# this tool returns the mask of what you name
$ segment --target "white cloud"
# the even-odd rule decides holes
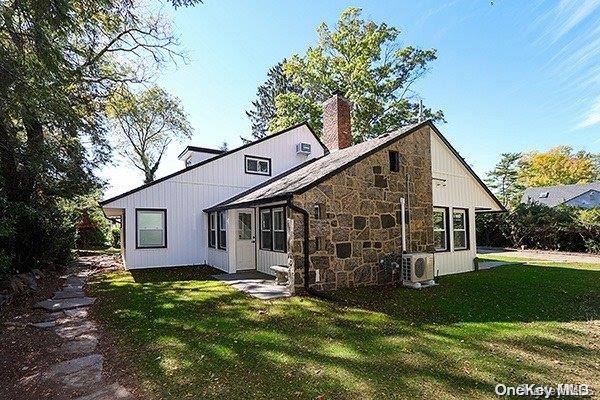
[[[593,103],[591,107],[583,116],[581,120],[577,125],[575,129],[587,128],[595,125],[600,124],[600,97],[599,95]]]

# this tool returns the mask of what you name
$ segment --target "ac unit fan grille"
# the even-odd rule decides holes
[[[415,276],[418,278],[422,278],[425,274],[426,266],[426,262],[424,258],[419,258],[415,261],[414,270]]]

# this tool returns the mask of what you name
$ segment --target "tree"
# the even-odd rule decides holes
[[[521,157],[521,153],[503,153],[500,160],[496,165],[494,169],[488,173],[486,182],[489,187],[495,190],[500,200],[505,207],[513,206],[519,201],[520,194],[523,188],[518,184],[519,169],[519,165]]]
[[[412,85],[428,71],[430,62],[436,59],[436,49],[418,49],[411,46],[401,47],[398,40],[401,31],[384,23],[378,24],[360,19],[361,9],[349,8],[342,12],[336,27],[333,31],[324,23],[318,28],[318,45],[309,48],[303,56],[294,55],[283,64],[283,72],[302,90],[278,94],[275,101],[276,115],[269,121],[269,130],[275,131],[306,120],[320,133],[322,127],[321,116],[322,112],[321,105],[335,91],[341,91],[354,105],[352,113],[353,120],[352,131],[356,143],[404,125],[418,122],[419,102],[412,90]],[[443,112],[424,108],[424,118],[443,120]]]
[[[600,174],[599,155],[581,151],[574,153],[572,147],[563,145],[555,147],[545,152],[532,152],[528,153],[523,156],[523,164],[519,174],[519,180],[522,185],[526,187],[532,187],[587,183],[600,180]]]
[[[219,150],[220,150],[224,152],[228,151],[228,143],[225,141],[220,145]]]
[[[5,227],[0,234],[0,258],[9,261],[13,269],[27,269],[62,260],[69,255],[75,238],[74,219],[71,204],[77,196],[88,194],[100,185],[93,173],[94,168],[108,161],[110,148],[106,139],[105,102],[118,84],[145,81],[156,69],[177,54],[172,50],[176,42],[165,19],[158,14],[150,15],[147,7],[128,0],[21,0],[0,2],[0,225]]]
[[[113,122],[113,129],[117,136],[119,153],[124,157],[136,168],[143,172],[145,176],[144,184],[153,181],[161,160],[167,148],[173,141],[191,138],[192,130],[185,113],[178,99],[169,95],[166,91],[156,86],[151,87],[138,93],[131,92],[127,86],[123,85],[113,96],[108,108],[108,112]]]
[[[253,109],[245,112],[252,124],[252,138],[259,139],[267,135],[269,130],[268,124],[276,115],[276,96],[288,93],[302,93],[302,89],[298,85],[294,85],[291,80],[283,71],[283,64],[287,61],[284,59],[268,71],[267,76],[267,80],[257,88],[257,99],[252,102]],[[243,139],[245,142],[250,140]]]

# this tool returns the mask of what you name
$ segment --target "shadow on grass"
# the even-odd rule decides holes
[[[582,363],[582,382],[591,376],[598,354],[588,341],[579,341],[585,334],[580,325],[565,325],[547,321],[577,321],[587,319],[573,301],[598,293],[598,271],[590,271],[522,266],[444,277],[438,287],[421,291],[398,288],[368,287],[334,293],[338,301],[330,302],[312,298],[296,298],[266,302],[250,298],[218,282],[195,279],[169,279],[170,271],[154,271],[153,281],[134,281],[126,271],[108,274],[91,288],[98,298],[94,313],[113,334],[124,359],[140,373],[148,390],[166,398],[245,398],[266,399],[279,398],[312,399],[318,396],[337,399],[440,398],[494,398],[493,387],[496,382],[535,382],[551,384],[567,379],[574,363]]]
[[[160,268],[134,269],[128,270],[136,283],[158,283],[167,282],[190,281],[197,281],[212,280],[211,276],[215,274],[222,273],[222,271],[207,265],[200,265],[196,266],[188,266],[178,267]]]
[[[528,265],[513,265],[489,270],[437,277],[439,285],[419,291],[401,287],[367,288],[367,287],[336,291],[333,295],[336,300],[344,304],[380,312],[415,323],[452,323],[481,322],[584,321],[600,318],[600,270],[584,270],[571,268],[551,267]]]

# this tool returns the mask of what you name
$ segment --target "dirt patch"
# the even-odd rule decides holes
[[[62,312],[51,312],[33,307],[37,302],[53,298],[60,289],[63,294],[67,293],[65,287],[74,286],[81,290],[81,285],[77,286],[77,280],[81,279],[80,283],[103,271],[121,267],[112,256],[94,256],[92,257],[81,257],[75,266],[47,275],[38,282],[39,291],[30,294],[16,296],[10,303],[1,306],[0,327],[0,346],[3,350],[0,356],[0,380],[6,383],[3,388],[3,399],[76,399],[84,395],[99,395],[98,389],[106,391],[107,398],[113,398],[117,390],[133,394],[134,398],[143,399],[136,378],[111,358],[115,356],[110,338],[104,336],[102,328],[98,326],[99,338],[96,345],[97,335],[77,335],[73,328],[84,328],[88,325],[96,327],[92,321],[86,322],[87,308],[76,308]],[[64,379],[51,379],[53,373],[60,374],[62,370],[76,367],[90,357],[90,367],[98,370],[97,384],[92,387],[88,385],[65,385]],[[68,378],[90,380],[85,368],[81,372],[72,374]],[[75,325],[61,322],[65,317],[80,321]],[[84,356],[93,348],[97,348],[94,355]],[[73,270],[83,278],[73,277]],[[104,357],[104,369],[101,365]]]

